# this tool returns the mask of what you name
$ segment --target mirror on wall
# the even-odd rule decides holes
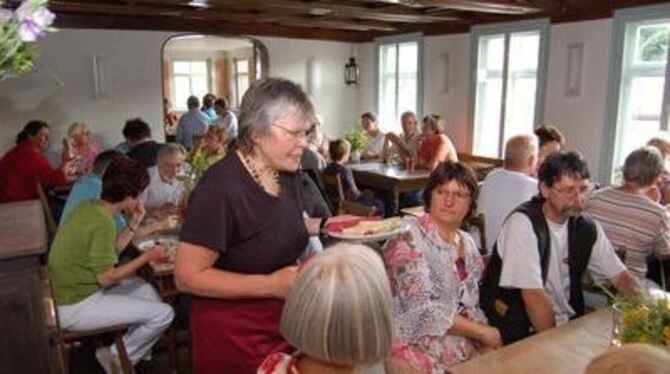
[[[166,138],[174,131],[168,124],[187,110],[187,98],[192,95],[199,98],[201,102],[206,94],[211,94],[218,98],[225,98],[231,110],[235,110],[239,104],[244,93],[253,81],[267,75],[268,60],[266,47],[258,40],[242,37],[227,37],[193,34],[172,37],[164,44],[162,58],[163,74],[163,96],[166,106],[164,113],[166,128]]]

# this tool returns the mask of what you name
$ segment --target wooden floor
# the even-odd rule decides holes
[[[89,341],[73,350],[70,369],[70,374],[104,374],[104,371],[95,358],[95,346],[94,342]],[[135,366],[135,374],[164,374],[170,372],[169,358],[164,345],[159,342],[153,351],[153,356],[151,362],[142,362]],[[189,353],[186,344],[186,331],[180,331],[177,338],[180,342],[179,355],[179,360],[180,364],[179,373],[187,374],[191,372],[189,364]]]

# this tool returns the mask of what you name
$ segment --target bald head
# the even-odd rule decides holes
[[[536,136],[531,135],[519,135],[511,138],[507,141],[505,149],[504,165],[505,169],[518,171],[531,176],[534,173],[537,161],[537,155],[538,149]]]

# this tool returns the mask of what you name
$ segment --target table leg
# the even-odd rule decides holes
[[[399,214],[400,210],[399,201],[400,191],[396,188],[394,188],[393,191],[393,198],[394,208],[394,212],[396,215]]]

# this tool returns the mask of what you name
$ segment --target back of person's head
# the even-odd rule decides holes
[[[199,108],[200,106],[200,102],[197,96],[192,95],[188,97],[187,101],[187,105],[188,109],[192,109]]]
[[[125,125],[122,131],[123,135],[127,140],[134,141],[138,141],[143,139],[147,137],[151,137],[151,130],[149,126],[145,121],[140,118],[134,118],[126,121]]]
[[[109,164],[103,175],[102,191],[101,198],[106,201],[113,203],[120,202],[129,197],[136,198],[148,185],[150,180],[147,169],[139,162],[128,157],[123,156],[114,159]]]
[[[224,109],[228,108],[228,102],[225,97],[220,97],[214,101],[214,106]]]
[[[518,135],[511,138],[507,141],[505,146],[504,163],[505,168],[514,169],[524,168],[528,166],[529,160],[533,157],[537,158],[538,146],[536,137],[531,135]]]
[[[624,163],[623,170],[623,178],[626,183],[634,183],[641,187],[651,186],[661,174],[664,170],[664,160],[660,152],[657,148],[650,146],[646,146],[635,150],[628,155]]]
[[[115,159],[123,156],[121,153],[115,150],[107,150],[98,154],[95,159],[93,165],[93,173],[100,175],[103,175],[105,171],[111,162]]]
[[[31,120],[23,127],[22,131],[17,134],[16,140],[16,144],[22,143],[28,139],[28,136],[34,136],[38,134],[43,128],[49,128],[49,126],[46,122],[39,120]]]
[[[208,93],[203,96],[203,105],[206,109],[207,108],[211,107],[214,103],[216,99],[216,96],[210,93]]]
[[[329,153],[331,160],[336,161],[341,161],[347,152],[349,152],[351,148],[351,144],[347,140],[341,139],[337,139],[329,142]]]
[[[374,123],[376,123],[378,118],[375,112],[366,112],[361,115],[361,119],[367,119]]]
[[[665,137],[658,136],[653,138],[652,138],[647,142],[647,146],[652,146],[658,149],[665,160],[666,159],[670,156],[670,141]]]
[[[610,349],[593,359],[585,370],[584,374],[661,374],[670,372],[670,352],[660,348],[647,344],[627,344],[621,347]]]
[[[391,303],[391,293],[387,276],[380,256],[368,247],[358,244],[340,243],[331,247],[308,262],[300,272],[286,300],[281,320],[280,331],[290,344],[308,356],[321,361],[337,365],[356,366],[376,364],[390,356],[393,335]]]
[[[548,143],[552,142],[556,142],[563,146],[565,145],[565,139],[562,133],[558,129],[558,128],[552,125],[543,125],[536,128],[534,132],[537,137],[539,141],[539,147],[541,147]]]
[[[538,180],[546,186],[551,187],[560,180],[564,176],[580,179],[588,179],[590,175],[587,164],[579,152],[573,151],[562,151],[550,155],[546,158],[540,167],[538,173]]]
[[[313,105],[307,95],[297,83],[281,78],[263,78],[252,83],[244,95],[239,108],[238,123],[238,145],[243,151],[248,152],[253,148],[253,139],[254,134],[264,135],[269,133],[272,125],[283,118],[290,117],[309,126],[314,124],[315,118]]]
[[[444,121],[440,115],[436,114],[430,114],[423,117],[423,126],[426,126],[431,129],[437,134],[444,134],[445,130]]]
[[[176,155],[180,155],[185,156],[187,152],[184,147],[180,144],[176,143],[166,143],[160,147],[157,153],[157,160],[162,160],[165,158],[170,157]]]

